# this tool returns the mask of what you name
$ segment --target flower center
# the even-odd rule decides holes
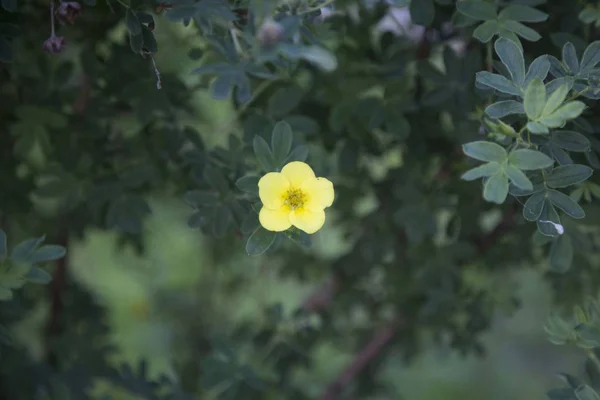
[[[293,209],[300,208],[303,206],[306,200],[306,195],[302,190],[298,189],[290,188],[284,196],[284,203]]]

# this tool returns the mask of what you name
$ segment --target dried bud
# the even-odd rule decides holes
[[[282,25],[275,21],[271,20],[267,20],[262,26],[257,34],[257,38],[262,47],[269,47],[273,46],[278,43],[281,39],[284,33],[284,29]]]
[[[60,53],[63,49],[65,45],[65,40],[63,37],[52,35],[50,38],[45,41],[44,42],[43,47],[48,53],[52,53],[55,54]]]
[[[78,2],[74,2],[68,1],[70,2],[61,2],[55,13],[57,19],[62,23],[67,22],[73,24],[75,19],[81,15],[81,6]]]

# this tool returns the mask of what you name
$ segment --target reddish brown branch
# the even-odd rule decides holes
[[[356,356],[344,371],[339,375],[337,379],[328,386],[320,400],[335,400],[339,394],[356,376],[362,372],[369,363],[379,355],[386,344],[390,342],[393,337],[402,326],[402,322],[400,319],[376,332],[372,339],[366,345]],[[308,311],[321,311],[327,308],[332,301],[336,291],[340,288],[341,285],[337,276],[333,275],[310,296],[304,301],[303,308]],[[489,248],[507,232],[514,227],[517,211],[517,207],[511,207],[497,226],[489,233],[473,241],[480,253],[486,252]]]
[[[62,292],[65,286],[67,265],[67,256],[66,256],[56,261],[56,267],[50,289],[51,304],[50,307],[50,314],[47,322],[46,331],[48,335],[54,335],[59,332],[60,328],[59,322],[60,320],[60,315],[63,307],[62,296]],[[63,246],[68,252],[68,236],[65,232],[59,240],[57,244]]]
[[[91,85],[90,80],[85,74],[81,78],[81,87],[79,95],[74,104],[74,110],[76,114],[83,114],[89,102],[91,93]]]
[[[320,398],[322,400],[332,400],[336,399],[340,392],[359,374],[381,353],[383,348],[390,342],[402,324],[400,319],[378,331],[360,352],[356,356],[347,368],[341,373],[337,379],[328,386],[324,393]]]
[[[302,308],[306,311],[310,312],[314,312],[321,311],[327,308],[333,299],[333,297],[340,285],[338,277],[336,275],[332,275],[304,301]]]
[[[514,227],[517,214],[517,205],[512,205],[509,209],[503,216],[503,217],[499,224],[490,232],[474,240],[475,245],[480,253],[484,253],[493,245],[506,233]]]

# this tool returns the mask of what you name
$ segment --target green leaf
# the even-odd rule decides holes
[[[309,150],[307,146],[305,145],[299,145],[293,149],[289,156],[284,163],[288,163],[294,161],[298,161],[305,162],[307,159],[309,154]]]
[[[17,9],[17,0],[2,0],[1,2],[2,6],[6,11],[11,12],[15,12]]]
[[[268,144],[262,137],[255,135],[253,142],[253,147],[255,156],[259,164],[265,172],[271,172],[276,170],[274,159]]]
[[[560,235],[553,243],[550,252],[550,267],[553,272],[564,273],[570,269],[574,255],[572,241],[570,235]]]
[[[567,121],[579,117],[586,107],[585,103],[578,101],[572,101],[567,103],[560,107],[553,113],[540,119],[540,122],[551,128],[556,128],[564,126]]]
[[[293,137],[293,133],[289,124],[284,121],[280,121],[274,127],[271,138],[271,145],[274,162],[278,168],[282,168],[284,163],[288,156],[292,147]]]
[[[579,164],[572,164],[570,165],[563,165],[555,168],[546,179],[546,184],[552,188],[563,188],[580,183],[588,179],[593,173],[593,169],[585,165]]]
[[[62,246],[56,245],[43,245],[34,251],[32,255],[29,258],[29,262],[33,264],[35,263],[53,261],[64,257],[66,253],[66,249]]]
[[[502,163],[501,162],[505,161],[508,155],[505,149],[501,146],[495,143],[486,141],[475,141],[463,145],[462,147],[465,154],[470,157],[482,161],[491,162],[493,161]]]
[[[525,87],[536,77],[544,81],[549,73],[550,67],[550,63],[547,55],[543,55],[536,58],[530,65],[525,78],[524,85]]]
[[[567,96],[569,92],[569,85],[565,84],[558,87],[548,98],[542,112],[542,115],[546,116],[550,115],[556,111],[563,103]]]
[[[513,4],[503,9],[499,14],[499,19],[513,20],[521,22],[540,22],[544,21],[548,19],[548,14],[531,7],[517,4]]]
[[[229,186],[228,182],[226,178],[223,174],[220,169],[212,165],[209,165],[204,168],[203,175],[204,180],[208,185],[217,190],[221,193],[225,193],[229,190]]]
[[[591,70],[596,67],[597,64],[600,63],[600,41],[594,41],[587,47],[582,57],[580,68],[580,72],[586,72]]]
[[[259,227],[249,238],[246,244],[246,251],[248,255],[253,256],[257,256],[262,254],[268,250],[274,242],[277,235],[277,232],[268,231],[262,227]]]
[[[138,19],[134,12],[129,8],[128,8],[126,12],[126,25],[127,29],[131,35],[140,35],[142,32],[141,28],[141,24]]]
[[[143,25],[141,25],[142,33],[143,44],[143,48],[152,53],[156,53],[158,50],[157,42],[153,33],[149,28]]]
[[[523,212],[523,216],[526,220],[531,222],[536,221],[539,219],[543,209],[546,197],[545,193],[546,192],[543,191],[532,194],[524,204]]]
[[[308,46],[302,47],[298,53],[298,57],[303,59],[311,63],[325,72],[331,72],[336,69],[338,64],[336,56],[330,51],[322,47],[314,45],[315,46]]]
[[[483,43],[487,43],[498,33],[499,25],[496,20],[488,20],[479,25],[473,32],[473,37]]]
[[[225,74],[221,74],[212,81],[210,85],[210,89],[211,97],[216,100],[225,100],[229,98],[233,90],[235,82],[236,75]]]
[[[0,263],[5,260],[8,254],[7,247],[7,238],[6,234],[4,230],[0,229]]]
[[[533,41],[533,42],[537,41],[541,39],[541,35],[536,31],[526,26],[519,22],[512,20],[505,20],[502,25],[505,29],[529,41]]]
[[[511,40],[517,44],[521,50],[523,50],[522,45],[519,38],[515,33],[511,31],[506,29],[505,27],[501,25],[500,28],[499,32],[499,36]],[[503,23],[506,24],[506,21]]]
[[[504,173],[499,173],[489,178],[488,178],[484,186],[483,196],[486,201],[492,202],[497,204],[501,204],[505,201],[508,194],[508,189],[509,185],[508,178]]]
[[[494,43],[495,50],[503,64],[505,65],[512,78],[512,80],[517,86],[521,86],[524,82],[525,78],[525,66],[523,52],[519,46],[512,40],[505,38],[500,38]]]
[[[521,91],[509,80],[504,76],[488,72],[489,71],[481,71],[476,73],[476,80],[478,84],[489,87],[498,91],[502,93],[519,96],[521,95]]]
[[[292,227],[284,232],[285,236],[294,242],[302,247],[308,248],[312,246],[312,241],[310,235],[294,227]]]
[[[51,275],[43,269],[33,266],[28,272],[25,276],[25,278],[28,282],[38,284],[48,284],[52,279]]]
[[[26,263],[33,252],[44,240],[46,236],[42,236],[38,238],[31,238],[23,241],[13,248],[10,258],[13,262],[18,263]]]
[[[526,124],[526,127],[531,133],[536,134],[548,134],[549,130],[547,126],[543,124],[538,122],[533,122],[531,121]]]
[[[247,193],[258,195],[258,183],[260,179],[258,176],[245,176],[240,178],[236,182],[236,187],[241,190]]]
[[[579,14],[578,16],[581,21],[586,24],[591,24],[596,22],[598,18],[598,13],[594,6],[590,4],[588,4]]]
[[[485,113],[491,117],[495,119],[502,118],[509,115],[520,114],[525,114],[524,108],[522,103],[512,100],[506,100],[497,102],[490,105],[485,109]]]
[[[432,22],[434,18],[435,14],[435,8],[433,0],[420,0],[418,1],[411,1],[409,8],[412,21],[418,25],[429,26]]]
[[[582,385],[575,389],[575,395],[577,398],[577,400],[600,400],[600,397],[594,389],[587,385]]]
[[[560,218],[555,208],[551,202],[546,198],[543,203],[543,208],[537,221],[537,227],[539,232],[545,236],[554,237],[559,237],[562,233],[559,227],[561,223]]]
[[[494,175],[500,171],[501,165],[497,162],[490,162],[474,168],[469,170],[462,175],[461,179],[468,181],[470,181],[484,177],[490,176]]]
[[[141,34],[137,35],[133,35],[129,34],[129,41],[131,50],[136,54],[138,54],[141,52],[143,44],[143,38]]]
[[[497,19],[497,13],[496,8],[492,3],[485,2],[478,0],[466,0],[462,1],[459,1],[456,5],[457,10],[462,14],[470,18],[481,21],[492,20]],[[412,2],[418,2],[417,0]]]
[[[590,147],[590,142],[587,137],[578,132],[572,131],[557,131],[552,133],[552,142],[564,149],[569,151],[578,152],[584,152],[589,151]]]
[[[512,165],[507,165],[506,169],[505,169],[508,176],[510,180],[514,185],[523,190],[533,190],[533,184],[525,174],[519,169]]]
[[[197,208],[201,206],[212,206],[216,205],[219,197],[216,193],[211,192],[203,190],[193,190],[188,192],[184,195],[184,199],[191,207]]]
[[[585,217],[585,213],[583,209],[572,198],[561,192],[554,190],[550,189],[547,193],[548,193],[548,198],[556,207],[560,209],[566,214],[573,218],[577,219],[581,219]]]
[[[267,111],[270,115],[276,118],[286,115],[295,109],[299,104],[305,91],[295,86],[279,87],[268,100]]]
[[[578,73],[580,68],[577,53],[575,47],[572,42],[567,42],[563,47],[562,52],[562,56],[563,62],[574,74]]]
[[[530,121],[537,121],[542,115],[546,101],[546,89],[544,84],[540,78],[534,78],[527,87],[524,96],[524,109],[526,114]]]
[[[242,222],[240,229],[241,231],[244,235],[249,234],[255,231],[259,225],[259,223],[258,214],[252,210],[246,215],[246,216]]]
[[[554,161],[544,153],[535,150],[523,149],[513,150],[508,156],[509,163],[521,170],[532,170],[548,168],[554,164]]]

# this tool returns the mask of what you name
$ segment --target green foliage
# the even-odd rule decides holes
[[[9,300],[13,298],[13,291],[22,287],[27,283],[46,284],[51,281],[51,276],[43,269],[38,265],[59,259],[65,256],[66,251],[64,247],[56,245],[40,245],[45,239],[45,237],[27,239],[14,246],[9,253],[7,243],[7,238],[4,231],[0,229],[0,300]]]
[[[522,22],[542,22],[549,18],[547,14],[527,5],[519,4],[510,4],[500,9],[494,4],[485,0],[464,0],[457,3],[457,10],[463,17],[459,23],[463,26],[471,26],[483,21],[473,32],[473,36],[481,42],[486,43],[496,36],[507,38],[519,42],[518,36],[530,41],[537,41],[542,38],[539,33],[523,24]]]
[[[0,12],[0,269],[0,398],[119,398],[123,394],[157,400],[227,399],[390,398],[411,397],[397,382],[398,368],[407,369],[415,358],[441,346],[461,355],[486,353],[483,339],[499,311],[514,310],[525,296],[512,281],[524,269],[543,271],[556,311],[545,327],[552,344],[573,344],[588,356],[586,381],[563,373],[565,387],[549,390],[549,399],[597,400],[600,386],[600,307],[595,299],[576,309],[572,318],[559,318],[561,310],[597,294],[600,183],[598,179],[600,72],[599,9],[596,2],[459,0],[131,1],[35,3],[30,1],[2,0]],[[261,227],[258,184],[263,174],[280,171],[290,161],[302,161],[334,184],[335,196],[322,229],[311,236],[296,228],[276,233]],[[81,250],[99,235],[107,235],[116,245],[90,255]],[[43,231],[60,245],[42,245],[45,237],[17,240]],[[170,214],[156,205],[181,202],[182,211]],[[108,264],[113,251],[126,259],[121,269]],[[51,291],[28,283],[50,283]],[[198,251],[185,259],[185,246]],[[156,221],[170,222],[169,231]]]

